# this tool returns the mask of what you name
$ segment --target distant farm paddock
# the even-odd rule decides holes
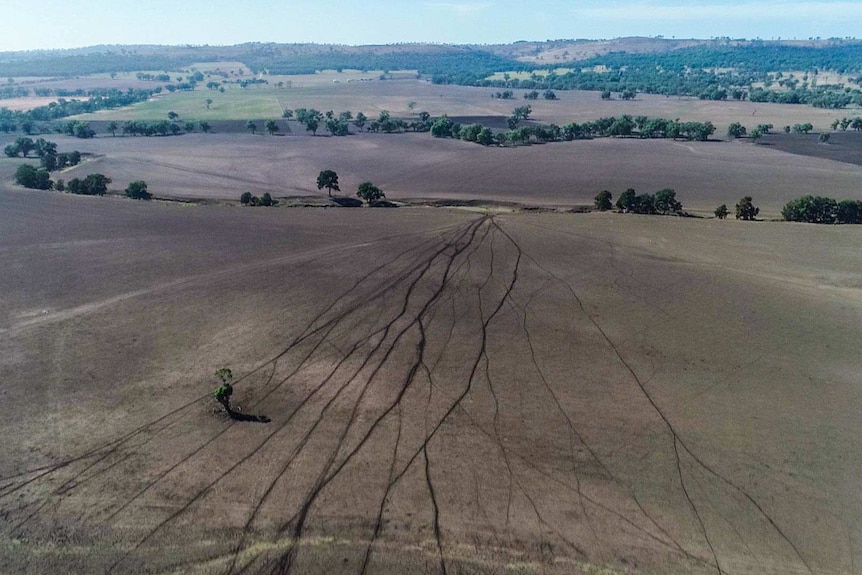
[[[93,172],[108,174],[114,181],[111,187],[121,190],[131,181],[144,179],[156,196],[199,199],[237,200],[245,190],[257,195],[268,192],[275,197],[327,195],[314,185],[319,171],[330,168],[340,174],[342,194],[353,195],[359,183],[369,180],[383,188],[389,199],[409,201],[428,198],[503,201],[546,207],[588,205],[599,190],[608,189],[616,196],[629,187],[649,194],[666,187],[674,188],[687,210],[710,214],[721,202],[732,206],[742,195],[752,195],[766,217],[777,217],[785,202],[804,194],[819,193],[838,198],[862,199],[862,166],[780,152],[776,147],[742,141],[701,143],[611,138],[509,148],[488,148],[464,141],[436,139],[429,134],[362,134],[346,137],[308,136],[292,121],[294,133],[282,137],[245,133],[200,133],[171,137],[114,137],[102,135],[89,141],[54,135],[61,149],[77,149],[92,155],[81,165],[56,176],[67,180]]]

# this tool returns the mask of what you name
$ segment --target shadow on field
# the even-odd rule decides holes
[[[252,415],[244,414],[238,411],[232,410],[234,409],[227,408],[227,412],[230,418],[236,421],[256,422],[261,423],[267,423],[272,422],[270,418],[264,415]]]
[[[354,198],[346,197],[332,197],[331,200],[334,203],[342,207],[362,207],[363,203],[362,201]]]

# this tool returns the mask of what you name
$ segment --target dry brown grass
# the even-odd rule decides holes
[[[199,134],[165,138],[99,137],[89,142],[56,136],[61,149],[79,149],[96,155],[93,159],[56,177],[81,177],[94,171],[107,174],[115,180],[112,187],[121,191],[131,181],[143,179],[158,196],[237,200],[245,190],[257,195],[268,192],[275,196],[326,195],[314,186],[318,172],[330,168],[339,173],[344,195],[353,195],[359,183],[369,180],[382,187],[390,199],[410,201],[423,198],[466,199],[515,202],[529,205],[569,207],[591,203],[598,190],[609,189],[616,197],[628,187],[651,194],[666,187],[674,188],[687,210],[708,214],[722,202],[732,206],[743,195],[753,196],[764,217],[779,217],[781,207],[789,200],[805,194],[826,194],[837,198],[862,199],[859,184],[862,167],[823,159],[792,155],[746,141],[694,143],[657,140],[604,139],[513,148],[487,148],[466,142],[436,139],[428,134],[381,135],[365,134],[341,138],[295,134],[281,137],[245,134]]]
[[[435,572],[509,573],[512,567],[546,573],[716,573],[783,573],[851,573],[862,544],[855,527],[862,513],[856,478],[861,459],[857,343],[862,335],[862,269],[856,228],[589,214],[481,214],[437,209],[279,210],[184,206],[7,190],[0,192],[0,265],[9,272],[0,276],[0,371],[4,381],[0,467],[4,516],[0,570],[18,573],[153,572],[226,573],[233,562],[248,572],[270,572],[281,563],[291,573],[361,573]],[[272,418],[270,425],[232,423],[212,410],[213,369],[230,365],[238,376],[234,403]]]

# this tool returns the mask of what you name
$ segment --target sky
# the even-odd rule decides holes
[[[249,42],[310,42],[340,44],[383,44],[405,42],[429,42],[467,44],[507,43],[519,40],[538,40],[572,38],[606,38],[662,35],[668,38],[708,38],[725,35],[735,38],[793,38],[862,36],[862,0],[391,0],[74,0],[37,0],[0,0],[0,21],[7,23],[0,35],[0,51],[70,48],[106,44],[190,44],[228,45]]]

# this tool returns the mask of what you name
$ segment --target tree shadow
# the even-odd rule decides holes
[[[272,422],[270,418],[264,415],[249,415],[235,410],[229,407],[226,407],[227,415],[232,419],[236,421],[254,422],[263,423],[267,423]]]
[[[364,204],[362,201],[354,198],[346,197],[331,197],[330,201],[342,207],[360,207]]]

